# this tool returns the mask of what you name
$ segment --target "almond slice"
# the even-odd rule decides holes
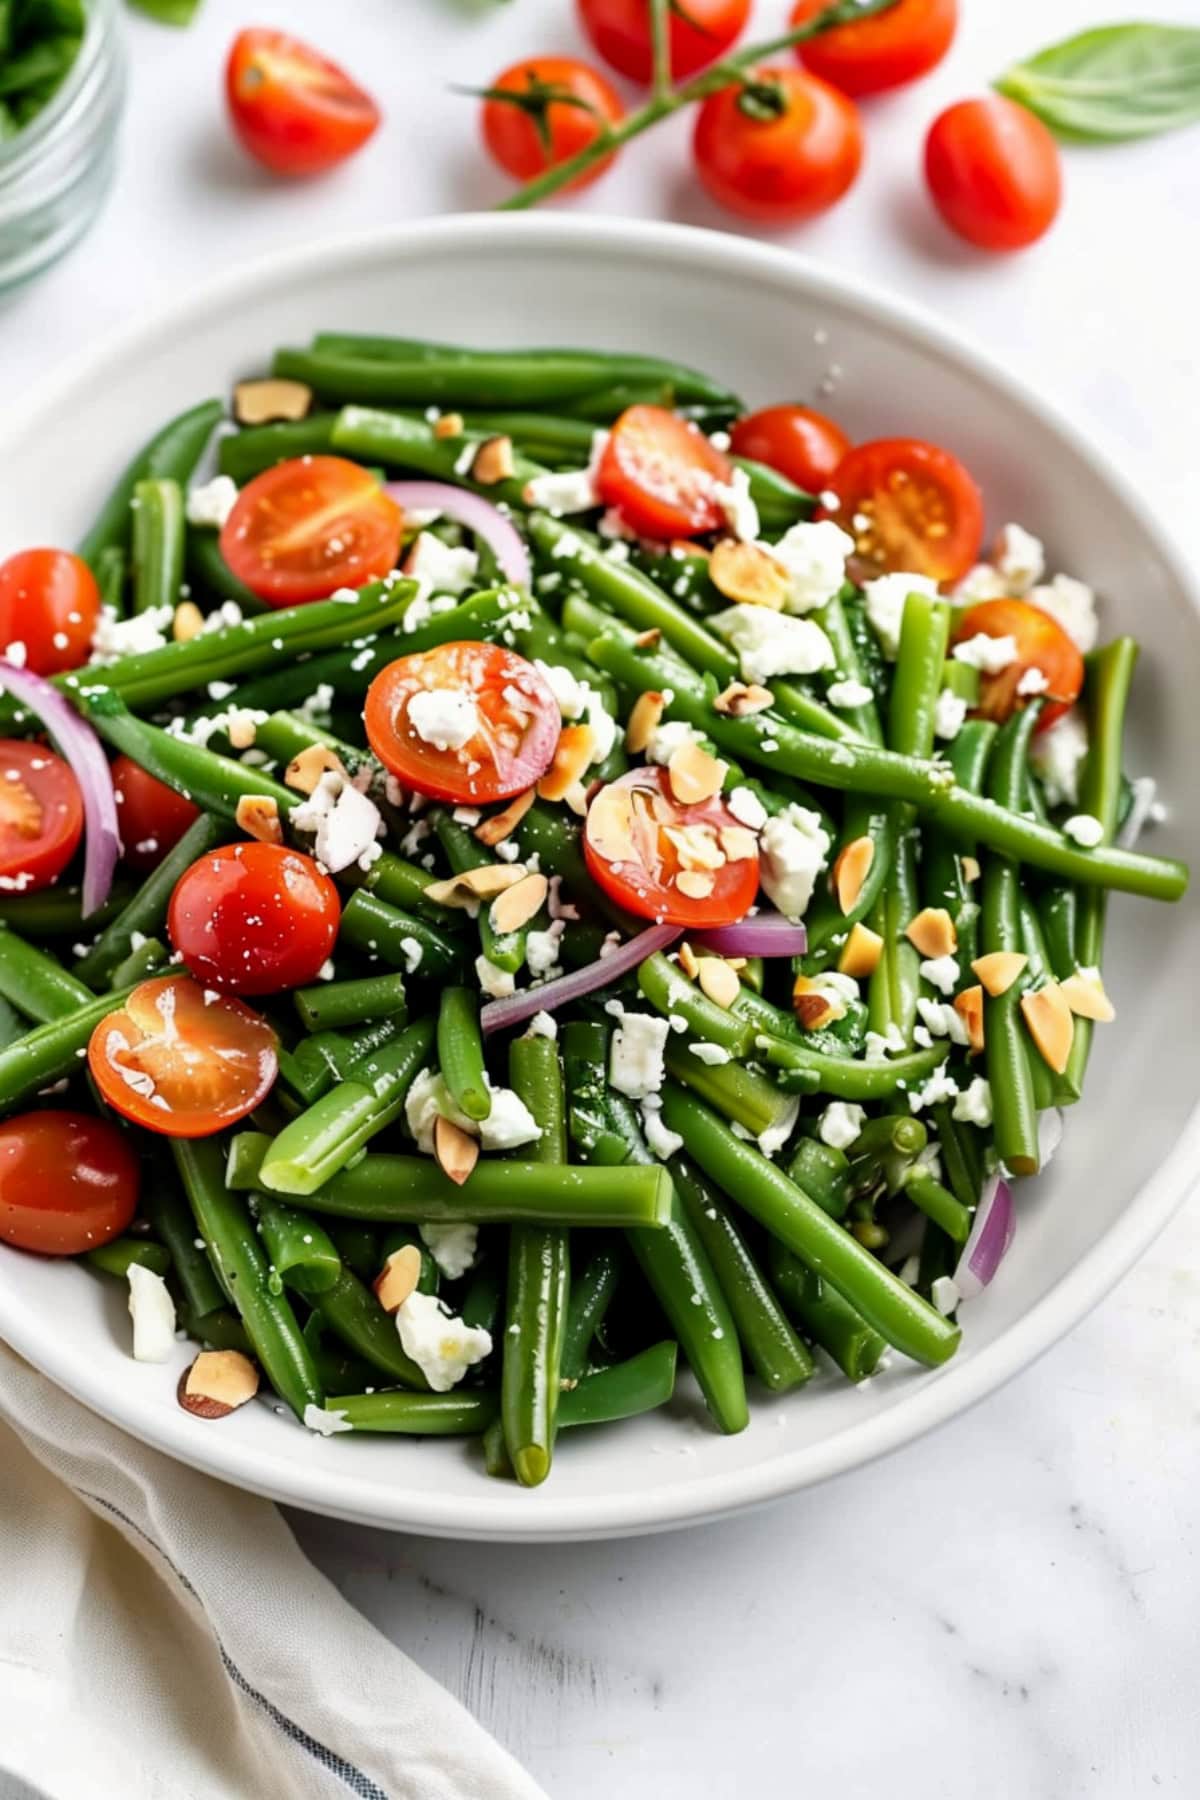
[[[287,766],[284,777],[286,785],[311,796],[325,773],[338,773],[345,781],[349,779],[346,769],[334,751],[322,744],[314,744],[304,748]]]
[[[491,815],[475,828],[474,834],[477,840],[489,847],[493,847],[511,835],[534,803],[536,790],[531,788],[508,803],[502,812]]]
[[[661,640],[662,635],[661,628],[651,627],[635,635],[632,641],[635,648],[640,650],[655,648]]]
[[[861,922],[855,922],[843,947],[837,966],[840,972],[861,980],[870,976],[879,962],[883,946],[883,937]]]
[[[953,1000],[953,1007],[963,1021],[968,1034],[969,1049],[972,1054],[979,1054],[984,1048],[983,987],[977,985],[960,992]]]
[[[561,732],[551,767],[537,784],[538,796],[549,801],[562,801],[573,786],[581,780],[592,760],[595,745],[593,729],[587,722],[566,726]]]
[[[633,836],[632,798],[628,788],[610,784],[600,790],[588,809],[585,828],[588,842],[598,855],[613,863],[636,861],[636,849]]]
[[[490,486],[512,477],[515,466],[512,440],[506,436],[496,436],[486,439],[479,447],[472,461],[470,471],[471,479],[481,485]]]
[[[306,383],[290,378],[271,377],[241,382],[234,386],[234,414],[238,424],[253,426],[279,421],[297,421],[306,417],[311,409],[314,392]]]
[[[960,866],[963,880],[969,885],[974,883],[979,879],[981,872],[980,864],[974,856],[967,854],[960,857]]]
[[[625,739],[627,749],[635,755],[645,751],[664,713],[666,704],[664,695],[659,691],[649,690],[639,695],[630,712]]]
[[[875,853],[874,841],[867,835],[854,840],[842,849],[835,861],[832,870],[833,887],[843,916],[848,915],[857,905],[863,886],[871,870]]]
[[[1019,977],[1027,965],[1028,957],[1023,953],[999,951],[986,954],[975,959],[971,966],[989,997],[998,997],[1007,991]]]
[[[439,1116],[434,1122],[433,1143],[435,1158],[443,1173],[457,1185],[463,1185],[475,1167],[480,1151],[479,1141],[451,1120]]]
[[[194,601],[186,600],[177,605],[174,612],[172,624],[172,637],[175,642],[189,642],[204,629],[204,615]]]
[[[687,940],[683,940],[679,946],[678,955],[678,963],[683,973],[690,979],[694,980],[698,974],[700,962],[690,944]]]
[[[794,1012],[802,1028],[806,1030],[819,1029],[843,1017],[846,1009],[843,1003],[820,985],[819,981],[799,974],[794,981],[792,998]]]
[[[570,811],[580,818],[585,817],[588,809],[588,791],[580,780],[569,787],[563,797],[563,802]]]
[[[521,863],[508,864],[496,863],[461,872],[451,878],[432,883],[424,890],[424,898],[434,903],[460,909],[467,909],[478,901],[490,901],[525,878],[527,871]]]
[[[1023,994],[1020,1003],[1022,1013],[1035,1044],[1043,1059],[1054,1072],[1060,1074],[1064,1072],[1069,1058],[1074,1035],[1074,1019],[1069,1005],[1057,983],[1049,982],[1042,988]]]
[[[748,685],[739,681],[733,681],[713,700],[713,709],[720,714],[737,718],[756,714],[769,708],[773,703],[774,696],[768,688],[755,683]]]
[[[758,842],[757,835],[746,827],[738,825],[721,827],[717,837],[728,861],[735,862],[756,856],[758,852]]]
[[[253,1362],[241,1352],[232,1350],[202,1350],[181,1376],[177,1388],[177,1397],[183,1409],[200,1418],[217,1419],[225,1417],[254,1397],[259,1387],[259,1372]]]
[[[492,928],[497,934],[506,934],[519,930],[533,919],[545,902],[548,892],[548,878],[540,872],[530,872],[502,893],[492,904],[489,917]]]
[[[957,949],[957,931],[953,918],[945,908],[925,908],[914,917],[906,929],[905,936],[923,958],[935,959],[954,954]]]
[[[702,803],[720,793],[728,766],[694,742],[685,742],[673,753],[668,764],[668,776],[672,792],[676,800],[684,805]]]
[[[271,796],[243,795],[238,801],[235,813],[235,824],[249,836],[261,842],[276,845],[283,844],[283,833],[276,800]]]
[[[382,1270],[373,1283],[373,1290],[383,1310],[393,1315],[416,1289],[421,1275],[422,1261],[420,1249],[410,1242],[388,1256]],[[446,1122],[439,1118],[435,1123],[435,1150],[436,1146],[436,1126]]]
[[[698,983],[701,991],[718,1006],[729,1009],[737,998],[741,985],[735,970],[721,958],[716,956],[706,956],[699,961]]]
[[[715,871],[726,864],[726,856],[719,843],[716,830],[711,826],[702,825],[666,826],[663,834],[675,850],[681,868]]]
[[[787,571],[777,559],[757,544],[726,538],[716,544],[709,559],[709,574],[714,584],[723,595],[736,602],[757,605],[776,610],[782,609],[790,588],[790,579]]]
[[[1096,1022],[1111,1022],[1116,1018],[1115,1009],[1106,992],[1101,976],[1097,970],[1078,969],[1060,984],[1062,993],[1074,1015]]]
[[[681,894],[688,898],[700,900],[709,897],[713,891],[714,881],[712,875],[695,871],[683,871],[676,878],[675,884]]]
[[[448,412],[440,416],[433,424],[433,435],[435,439],[441,441],[462,436],[465,429],[465,422],[462,415],[456,412]]]

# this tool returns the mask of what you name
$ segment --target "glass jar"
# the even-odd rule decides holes
[[[78,54],[64,81],[46,106],[16,135],[0,144],[0,291],[28,280],[62,255],[96,218],[113,176],[118,126],[124,98],[124,51],[118,19],[118,0],[87,0],[87,26]]]

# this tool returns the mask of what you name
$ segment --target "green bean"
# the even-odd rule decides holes
[[[526,862],[535,854],[543,872],[559,876],[572,896],[593,902],[625,935],[632,935],[644,927],[644,923],[618,907],[596,888],[587,872],[581,845],[581,833],[578,823],[570,819],[563,808],[554,808],[535,802],[522,819],[517,834],[522,859]]]
[[[303,456],[327,453],[331,448],[333,428],[337,414],[332,412],[314,412],[299,420],[279,421],[243,429],[220,438],[217,448],[217,464],[219,471],[242,485],[258,474],[282,461]]]
[[[663,1117],[667,1127],[683,1136],[685,1148],[705,1173],[786,1245],[832,1285],[891,1343],[914,1359],[934,1366],[946,1360],[957,1347],[961,1331],[923,1302],[763,1155],[735,1136],[718,1115],[671,1082],[664,1091]]]
[[[292,998],[305,1029],[311,1032],[335,1030],[384,1018],[404,1019],[406,1015],[406,997],[404,977],[399,973],[391,973],[332,982],[323,982],[293,991]]]
[[[462,1302],[460,1315],[467,1326],[485,1329],[494,1339],[498,1332],[504,1286],[499,1259],[485,1255],[477,1263],[471,1274],[470,1282]]]
[[[376,893],[359,888],[347,901],[342,912],[339,941],[359,950],[369,951],[392,966],[423,978],[439,980],[452,974],[460,962],[459,948],[454,941],[424,921],[390,904]]]
[[[334,451],[415,470],[434,479],[447,481],[483,495],[493,502],[523,508],[526,484],[546,472],[542,465],[515,454],[513,475],[483,486],[462,471],[467,451],[488,441],[482,436],[437,437],[430,425],[423,420],[351,404],[340,410],[332,437]]]
[[[904,1182],[903,1191],[916,1207],[946,1233],[959,1248],[965,1244],[971,1229],[971,1213],[952,1193],[933,1177],[914,1171]]]
[[[679,399],[720,404],[731,398],[725,390],[705,376],[681,366],[636,356],[611,356],[602,363],[593,352],[568,350],[547,352],[451,350],[432,355],[378,357],[340,352],[283,348],[276,352],[272,369],[276,375],[305,382],[325,401],[452,408],[538,407],[579,398],[610,382],[655,380],[669,381]]]
[[[62,1015],[36,1027],[0,1050],[0,1109],[9,1109],[57,1081],[78,1072],[92,1033],[101,1020],[123,1005],[132,989],[103,994],[71,1013]]]
[[[582,1269],[573,1279],[570,1292],[560,1362],[560,1374],[565,1385],[578,1382],[587,1372],[592,1343],[603,1322],[619,1281],[622,1263],[619,1245],[615,1242],[602,1242],[591,1251]]]
[[[394,1253],[409,1245],[419,1253],[421,1267],[417,1282],[418,1292],[438,1294],[441,1284],[441,1271],[431,1252],[421,1236],[419,1228],[409,1225],[391,1226],[383,1235],[377,1260],[379,1267],[383,1267]]]
[[[818,1275],[776,1238],[768,1239],[768,1268],[771,1281],[786,1307],[808,1335],[828,1353],[847,1378],[856,1383],[869,1379],[876,1371],[887,1348],[886,1341],[827,1280]]]
[[[646,379],[639,382],[620,382],[610,384],[574,399],[560,403],[559,409],[563,414],[610,426],[629,406],[645,404],[674,408],[676,399],[675,389],[670,381]],[[688,406],[687,411],[690,416],[705,410],[712,426],[728,424],[739,409],[731,400],[727,403],[714,402],[708,407]]]
[[[51,954],[26,942],[8,927],[0,927],[0,996],[41,1025],[62,1017],[92,1002],[95,997],[91,989],[63,968]]]
[[[120,545],[112,544],[105,547],[96,555],[94,569],[102,607],[108,607],[116,618],[124,618],[126,611],[126,579],[128,571],[128,559],[125,548]]]
[[[796,1146],[787,1167],[788,1176],[834,1219],[844,1218],[850,1202],[849,1181],[849,1162],[844,1152],[813,1138],[802,1138]]]
[[[951,1104],[944,1101],[936,1104],[932,1109],[939,1147],[948,1185],[952,1193],[962,1206],[972,1211],[978,1203],[982,1186],[982,1170],[974,1128],[954,1119]]]
[[[1049,963],[1055,979],[1060,981],[1069,977],[1078,966],[1077,945],[1078,941],[1082,895],[1075,887],[1062,884],[1054,884],[1044,889],[1038,898],[1040,925]],[[1076,1020],[1076,1032],[1081,1021]]]
[[[844,913],[830,886],[824,882],[818,887],[806,918],[808,937],[805,970],[814,974],[831,964],[855,923],[868,918],[878,904],[897,856],[897,808],[873,802],[868,795],[848,795],[836,855],[861,838],[869,838],[873,846],[870,864],[853,906]]]
[[[378,1393],[341,1395],[328,1400],[327,1410],[346,1427],[358,1432],[389,1433],[426,1437],[481,1435],[497,1416],[497,1396],[486,1391],[448,1392],[444,1393],[391,1391]]]
[[[371,775],[373,785],[382,782],[383,770],[374,755],[368,750],[343,741],[308,718],[286,710],[278,710],[255,727],[255,745],[276,763],[285,766],[304,751],[315,746],[332,749],[352,777],[365,770]]]
[[[254,1345],[255,1352],[276,1392],[302,1418],[308,1405],[321,1406],[323,1397],[312,1359],[287,1299],[271,1292],[267,1262],[245,1201],[227,1191],[222,1176],[221,1149],[213,1139],[171,1140],[171,1148],[200,1233]]]
[[[481,1121],[490,1117],[492,1101],[487,1079],[479,1021],[479,995],[473,988],[443,988],[440,999],[437,1029],[437,1048],[439,1065],[453,1101],[468,1118]]]
[[[973,666],[950,657],[944,664],[941,673],[940,687],[965,701],[972,708],[978,704],[981,690],[980,671]]]
[[[570,1137],[584,1162],[592,1160],[597,1147],[612,1131],[607,1108],[608,1026],[603,1022],[588,1020],[569,1020],[561,1032],[566,1090],[568,1097],[568,1124]],[[620,1160],[619,1156],[609,1160],[601,1154],[597,1161]]]
[[[170,1254],[175,1276],[187,1305],[199,1319],[224,1307],[225,1297],[205,1249],[196,1243],[196,1225],[189,1207],[178,1187],[156,1160],[151,1166],[149,1181],[143,1186],[140,1207],[158,1237],[166,1246]]]
[[[375,1296],[348,1267],[343,1267],[334,1286],[312,1297],[314,1309],[321,1322],[357,1356],[391,1380],[411,1389],[425,1390],[428,1384],[419,1366],[404,1352],[395,1323],[383,1310]]]
[[[840,596],[836,596],[815,616],[832,645],[836,658],[836,673],[838,678],[870,685],[869,674],[859,653],[858,645]],[[873,698],[862,706],[844,709],[843,716],[858,736],[871,743],[882,746],[884,738],[878,706]]]
[[[1039,1163],[1037,1120],[1031,1055],[1036,1055],[1022,1026],[1019,998],[1029,982],[1022,976],[999,996],[984,995],[984,1033],[987,1074],[992,1094],[996,1155],[1016,1174],[1036,1173]],[[986,860],[982,881],[981,940],[986,953],[1020,951],[1020,871],[1016,862],[1008,856],[993,856]],[[1020,798],[1030,739],[1040,710],[1036,702],[1011,717],[998,735],[989,773],[990,794],[1001,804],[1011,805]]]
[[[27,894],[0,894],[0,923],[37,939],[79,936],[81,932],[100,929],[126,905],[135,891],[127,880],[118,878],[102,905],[84,919],[82,909],[82,893],[78,884],[70,883]]]
[[[758,513],[761,527],[765,532],[783,534],[796,523],[811,518],[817,504],[815,496],[802,489],[776,470],[751,459],[736,456],[731,459],[735,467],[743,471],[749,479],[749,493]]]
[[[238,1315],[223,1304],[204,1314],[199,1314],[185,1304],[177,1309],[178,1321],[189,1337],[212,1349],[238,1351],[252,1358],[256,1352]]]
[[[134,939],[153,938],[165,928],[170,898],[180,877],[196,860],[230,839],[226,823],[204,812],[191,825],[114,918],[110,920],[92,946],[75,964],[75,979],[95,988],[111,981],[117,968],[135,949]]]
[[[434,818],[435,831],[455,875],[493,863],[495,857],[467,829],[443,809]],[[504,933],[497,932],[491,923],[491,905],[480,905],[477,922],[482,953],[495,967],[515,975],[525,964],[527,934],[526,928]]]
[[[139,451],[121,475],[89,529],[77,547],[79,555],[99,574],[97,563],[101,552],[109,546],[129,547],[132,528],[132,500],[137,483],[144,478],[167,477],[184,486],[191,477],[214,430],[224,414],[223,402],[211,399],[193,407],[170,421]]]
[[[344,1347],[331,1345],[325,1341],[322,1322],[318,1314],[310,1313],[304,1331],[322,1387],[326,1394],[368,1391],[374,1384],[376,1372],[371,1366]]]
[[[125,1235],[86,1251],[83,1260],[99,1272],[123,1279],[134,1264],[150,1270],[161,1277],[165,1277],[171,1269],[171,1255],[166,1246],[149,1238]]]
[[[257,1194],[250,1203],[270,1262],[270,1275],[307,1297],[325,1292],[335,1284],[341,1272],[341,1260],[333,1241],[312,1217],[291,1208],[266,1194]]]
[[[643,960],[637,971],[639,989],[661,1015],[683,1017],[696,1037],[728,1051],[732,1056],[741,1057],[748,1052],[753,1036],[753,1028],[750,1023],[710,1000],[699,987],[693,985],[662,952],[654,952]]]
[[[808,1049],[804,1044],[764,1034],[755,1043],[764,1061],[784,1073],[790,1092],[823,1093],[836,1098],[863,1103],[890,1099],[899,1091],[922,1083],[945,1061],[950,1049],[945,1042],[875,1062],[839,1057]]]
[[[693,1054],[691,1045],[678,1038],[668,1042],[664,1055],[665,1065],[670,1074],[757,1138],[766,1134],[787,1136],[798,1114],[798,1104],[794,1095],[781,1089],[777,1082],[751,1068],[735,1062],[711,1065]]]
[[[665,1340],[618,1364],[591,1372],[562,1393],[559,1404],[559,1424],[561,1429],[615,1422],[655,1409],[671,1400],[674,1389],[677,1346],[674,1341]]]
[[[137,613],[160,607],[175,608],[183,581],[185,530],[183,496],[178,483],[168,478],[139,480],[134,491],[132,545],[133,579],[133,610]]]
[[[893,1152],[910,1158],[919,1154],[927,1145],[927,1131],[918,1118],[904,1114],[890,1114],[867,1122],[849,1148],[848,1154],[853,1174],[853,1163],[866,1159],[876,1161]]]
[[[118,987],[133,986],[154,975],[164,971],[170,959],[170,954],[165,945],[158,938],[147,938],[115,967],[112,973],[111,986]]]
[[[372,1283],[383,1264],[379,1233],[369,1225],[346,1222],[329,1225],[329,1235],[343,1263],[361,1282]]]
[[[246,618],[266,614],[272,609],[232,572],[221,551],[219,536],[215,530],[201,527],[190,530],[187,535],[185,554],[187,578],[193,596],[212,600],[217,603],[234,602]]]

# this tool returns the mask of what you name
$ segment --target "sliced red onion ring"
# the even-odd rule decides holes
[[[807,947],[807,934],[804,924],[795,924],[778,912],[766,911],[731,925],[690,933],[689,940],[695,947],[703,948],[724,956],[769,958],[805,954]]]
[[[961,1300],[977,1297],[992,1280],[1015,1235],[1015,1212],[1008,1183],[996,1173],[985,1184],[971,1231],[952,1278]]]
[[[517,586],[528,586],[531,579],[531,566],[526,548],[516,528],[492,503],[468,490],[433,481],[396,481],[385,484],[384,490],[403,508],[413,510],[434,509],[474,532],[491,548],[506,579]]]
[[[82,890],[82,909],[85,917],[97,910],[108,896],[120,850],[117,809],[109,765],[98,735],[53,685],[39,675],[0,659],[0,686],[42,721],[79,781],[85,816],[85,857]]]
[[[484,1035],[519,1024],[541,1011],[552,1012],[561,1006],[611,984],[636,967],[649,955],[665,948],[682,935],[682,928],[665,924],[651,927],[633,937],[607,955],[578,970],[537,987],[488,1004],[481,1010],[480,1023]]]

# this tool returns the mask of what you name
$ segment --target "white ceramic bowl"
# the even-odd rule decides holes
[[[1140,498],[1110,461],[1043,402],[931,319],[778,249],[670,226],[543,216],[454,218],[293,254],[222,281],[78,361],[0,423],[0,555],[32,542],[71,541],[128,455],[165,417],[263,364],[272,347],[323,327],[423,334],[477,344],[570,343],[671,354],[719,374],[753,402],[814,395],[837,364],[835,413],[855,437],[914,433],[954,448],[984,485],[991,527],[1015,518],[1046,538],[1054,565],[1093,582],[1105,598],[1105,628],[1134,630],[1145,645],[1130,736],[1129,767],[1158,776],[1173,810],[1154,845],[1200,862],[1200,819],[1190,787],[1200,763],[1200,628],[1195,587]],[[755,1395],[751,1428],[732,1440],[708,1430],[687,1394],[667,1413],[564,1440],[549,1484],[530,1493],[485,1478],[476,1450],[457,1444],[312,1435],[260,1405],[213,1427],[178,1409],[173,1371],[132,1362],[123,1292],[81,1270],[0,1250],[0,1331],[13,1346],[84,1402],[148,1443],[228,1481],[317,1512],[440,1536],[527,1540],[603,1536],[667,1528],[780,1496],[899,1446],[989,1393],[1075,1324],[1142,1252],[1183,1196],[1197,1162],[1200,1016],[1189,991],[1200,954],[1196,909],[1117,900],[1112,910],[1110,980],[1121,1020],[1099,1034],[1085,1101],[1069,1118],[1066,1144],[1047,1177],[1020,1189],[1018,1238],[994,1287],[964,1310],[964,1344],[953,1364],[935,1374],[895,1364],[861,1391],[829,1376],[780,1401]]]

